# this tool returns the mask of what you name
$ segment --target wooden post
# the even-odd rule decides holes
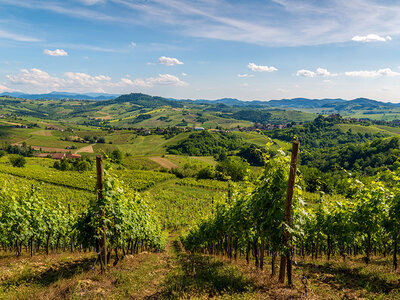
[[[105,213],[104,210],[100,210],[101,228],[100,250],[100,255],[101,271],[104,272],[107,266],[107,259],[106,238],[106,233],[104,221],[105,217]],[[101,203],[103,198],[103,166],[102,157],[103,156],[100,155],[96,156],[97,178],[97,189],[98,203]]]
[[[70,250],[72,254],[74,251],[74,241],[72,232],[71,231],[70,244]],[[71,214],[71,207],[69,203],[68,205],[68,212],[70,216]]]
[[[298,152],[300,143],[297,141],[293,141],[290,168],[289,179],[286,198],[285,211],[284,219],[285,223],[291,225],[292,221],[291,215],[292,209],[292,204],[297,166]],[[288,243],[290,239],[290,233],[284,229],[283,234],[282,240],[285,251],[285,255],[281,257],[280,269],[279,280],[283,284],[285,281],[285,267],[287,266],[288,285],[292,286],[292,267],[291,252]]]

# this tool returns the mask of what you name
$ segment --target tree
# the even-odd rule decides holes
[[[250,170],[249,169],[249,164],[245,161],[241,159],[228,159],[218,163],[216,167],[216,170],[222,174],[230,177],[232,181],[241,181],[245,179],[248,175]]]
[[[118,149],[114,150],[111,154],[111,157],[113,161],[119,164],[122,162],[123,157],[123,153]]]
[[[9,157],[10,163],[15,167],[24,167],[26,163],[26,161],[24,157],[20,155],[13,155]]]

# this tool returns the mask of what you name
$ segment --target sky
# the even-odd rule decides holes
[[[400,2],[385,0],[250,0],[244,1],[200,0],[0,0],[0,92],[17,91],[28,93],[44,93],[55,91],[86,93],[92,92],[121,94],[135,92],[184,99],[213,99],[229,97],[244,100],[265,100],[300,97],[352,99],[362,97],[388,102],[400,102]]]

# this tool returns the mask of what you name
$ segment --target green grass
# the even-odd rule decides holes
[[[367,133],[372,135],[375,134],[382,133],[380,134],[390,135],[394,135],[393,133],[387,130],[378,127],[373,125],[368,126],[364,126],[359,124],[335,124],[333,128],[337,128],[341,130],[342,132],[346,133],[347,131],[351,129],[352,133],[358,133],[365,134]]]
[[[193,165],[197,165],[199,169],[200,168],[203,168],[210,165],[216,165],[217,163],[213,157],[211,156],[194,156],[174,155],[165,155],[166,158],[172,162],[173,162],[179,166],[182,167],[186,164]]]
[[[378,128],[386,131],[389,132],[397,134],[400,134],[400,127],[393,127],[381,125],[373,125]]]
[[[129,153],[134,156],[160,156],[166,153],[166,149],[165,148],[169,145],[174,144],[187,137],[190,133],[182,133],[169,139],[166,139],[162,136],[158,135],[138,136],[129,143],[131,144],[124,144],[118,145],[118,148],[125,153]]]

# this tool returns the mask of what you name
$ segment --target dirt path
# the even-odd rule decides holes
[[[87,146],[86,146],[79,149],[75,151],[75,154],[80,153],[94,153],[93,146],[94,145],[96,144],[92,144]]]
[[[168,169],[176,168],[179,166],[165,158],[159,157],[149,157],[149,159]]]

